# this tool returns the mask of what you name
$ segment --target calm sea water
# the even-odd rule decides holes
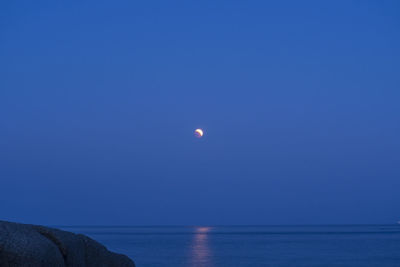
[[[61,227],[65,230],[85,234],[100,242],[113,251],[127,255],[134,260],[139,267],[162,266],[184,267],[249,266],[392,266],[400,266],[400,225],[366,225],[358,226],[258,226],[176,227]]]

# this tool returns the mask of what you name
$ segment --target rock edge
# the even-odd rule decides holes
[[[24,267],[33,266],[42,267],[46,266],[62,267],[66,266],[83,267],[101,266],[120,267],[134,267],[135,265],[131,259],[124,255],[111,252],[101,244],[94,240],[86,236],[52,228],[42,226],[0,221],[0,267],[14,267],[19,266]]]

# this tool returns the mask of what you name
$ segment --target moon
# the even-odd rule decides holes
[[[204,133],[202,129],[196,129],[194,132],[195,136],[198,138],[199,138],[203,137]]]

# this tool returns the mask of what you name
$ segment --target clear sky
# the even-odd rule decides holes
[[[219,1],[15,1],[0,1],[0,219],[30,223],[74,225],[91,224],[137,225],[156,224],[272,224],[395,223],[400,217],[400,1]],[[205,131],[203,139],[195,138],[193,132],[198,126]]]

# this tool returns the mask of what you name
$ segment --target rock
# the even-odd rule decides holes
[[[108,251],[103,245],[86,236],[72,233],[56,229],[40,226],[15,223],[0,221],[0,267],[10,267],[19,266],[26,267],[55,266],[53,267],[63,266],[86,267],[95,266],[128,267],[135,266],[134,262],[126,256]]]

